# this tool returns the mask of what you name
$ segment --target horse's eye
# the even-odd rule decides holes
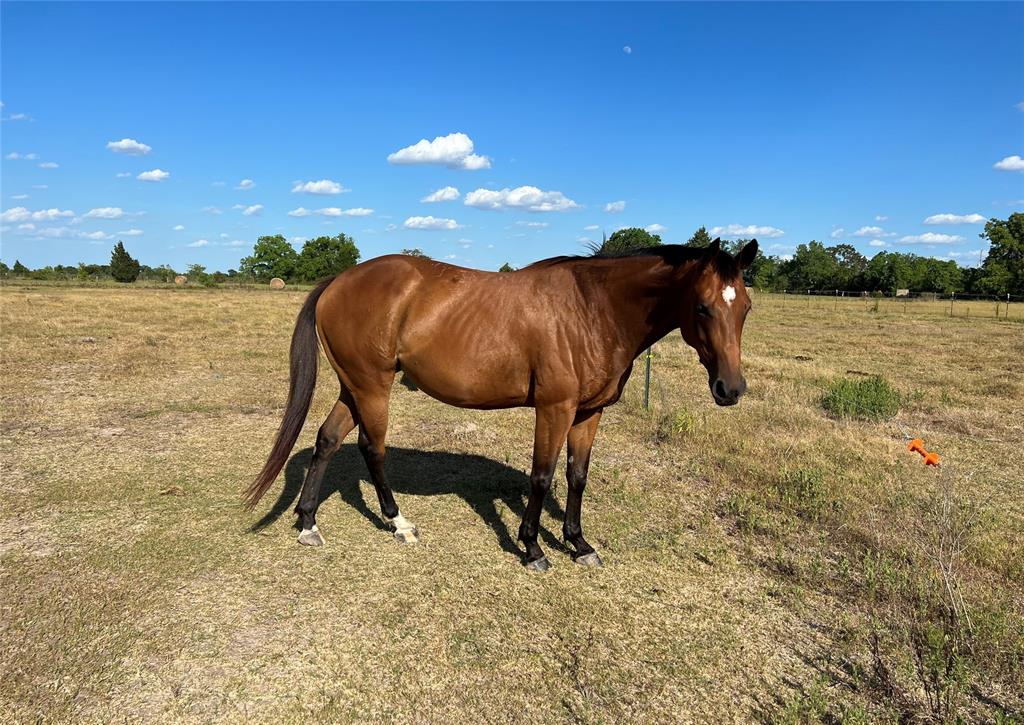
[[[697,314],[704,317],[710,317],[710,311],[706,305],[699,304],[697,308]]]

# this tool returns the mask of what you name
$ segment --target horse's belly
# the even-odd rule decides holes
[[[507,360],[490,359],[486,356],[449,354],[435,355],[426,360],[414,354],[400,356],[399,363],[401,368],[417,387],[432,397],[451,405],[469,408],[487,409],[516,407],[529,404],[531,391],[529,366],[525,365],[516,365]]]

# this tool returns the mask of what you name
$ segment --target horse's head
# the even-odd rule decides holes
[[[734,256],[720,250],[720,239],[715,239],[698,262],[684,296],[680,328],[685,341],[697,351],[700,360],[708,372],[709,386],[716,403],[723,406],[735,405],[746,389],[746,382],[742,374],[741,355],[741,334],[751,303],[741,272],[756,259],[758,247],[756,240],[750,241]]]

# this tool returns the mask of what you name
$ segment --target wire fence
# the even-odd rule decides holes
[[[759,302],[801,309],[811,309],[908,315],[1024,320],[1024,296],[1012,295],[945,294],[928,293],[912,296],[884,296],[863,291],[833,290],[787,290],[780,292],[770,292],[753,289],[752,293]]]

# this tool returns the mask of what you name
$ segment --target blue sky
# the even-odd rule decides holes
[[[144,263],[234,268],[259,235],[281,233],[293,241],[343,231],[355,238],[364,259],[414,246],[458,264],[490,269],[583,250],[585,243],[623,226],[653,227],[667,243],[685,241],[701,223],[725,236],[757,236],[770,253],[783,255],[809,239],[850,242],[870,256],[884,248],[976,262],[984,219],[1024,209],[1024,43],[1024,5],[971,3],[755,4],[532,4],[2,3],[2,112],[2,260],[30,265],[106,261],[118,238]]]

